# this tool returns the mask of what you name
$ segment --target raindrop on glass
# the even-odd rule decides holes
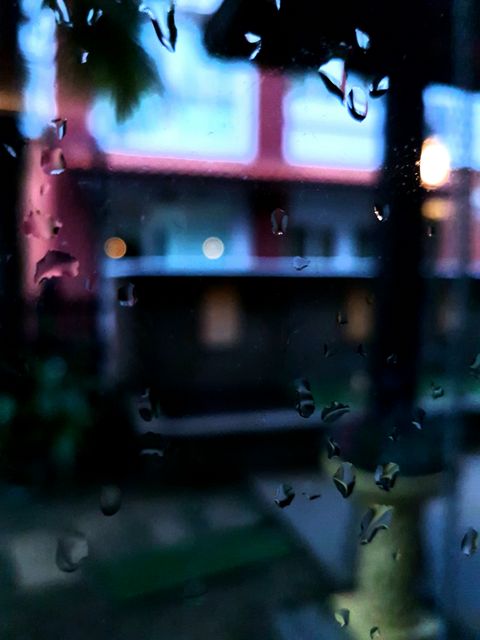
[[[392,441],[392,442],[396,442],[398,441],[400,437],[400,433],[398,427],[394,427],[388,436],[388,439]]]
[[[57,567],[64,572],[72,572],[77,570],[83,560],[87,557],[89,552],[87,539],[82,533],[70,533],[58,539],[55,559]]]
[[[135,293],[135,286],[131,283],[127,283],[119,288],[117,294],[117,298],[121,307],[132,307],[136,304],[137,300]]]
[[[147,15],[151,22],[154,29],[156,35],[159,41],[167,50],[172,51],[171,45],[164,34],[160,25],[158,18],[150,7],[143,3],[138,6],[139,12]]]
[[[347,107],[350,114],[354,119],[361,122],[366,118],[368,111],[368,100],[365,91],[360,87],[354,87],[348,92],[347,103]]]
[[[328,358],[334,355],[334,353],[333,351],[328,344],[329,343],[324,343],[323,348],[323,353],[325,358]]]
[[[392,559],[396,562],[397,562],[401,559],[402,555],[400,550],[395,550],[392,554]]]
[[[122,494],[120,488],[116,485],[105,485],[101,487],[100,498],[100,509],[105,516],[113,516],[118,512],[121,506],[122,498]]]
[[[340,609],[334,612],[335,619],[341,627],[343,627],[348,626],[350,613],[348,609]]]
[[[342,496],[344,498],[348,498],[351,494],[355,486],[356,479],[355,468],[350,462],[343,462],[338,468],[333,477],[334,484]]]
[[[11,157],[16,158],[17,156],[17,154],[15,150],[12,146],[5,143],[2,144],[4,145],[2,145],[5,150]]]
[[[282,509],[290,505],[295,497],[295,493],[293,489],[290,485],[286,484],[282,484],[277,488],[274,500],[278,507],[282,508]]]
[[[346,78],[345,61],[340,58],[333,58],[319,67],[318,70],[319,75],[328,91],[337,97],[343,102],[345,98]]]
[[[89,52],[85,50],[82,50],[80,54],[80,62],[81,64],[85,64],[87,61],[89,56]]]
[[[305,258],[300,256],[296,256],[293,260],[293,264],[294,268],[298,271],[301,271],[305,269],[309,266],[310,262],[309,258]]]
[[[431,386],[431,397],[434,399],[438,399],[444,396],[444,388],[439,385],[432,383]]]
[[[309,382],[305,379],[296,380],[295,386],[296,392],[296,403],[295,407],[300,416],[304,418],[309,418],[314,413],[315,405]]]
[[[66,163],[63,154],[62,150],[59,148],[52,149],[46,149],[42,150],[40,163],[43,170],[47,175],[57,175],[61,174],[65,171],[66,167]]]
[[[257,34],[250,32],[245,33],[245,38],[249,44],[254,45],[251,52],[249,56],[249,60],[254,60],[257,56],[261,49],[262,45],[261,36]]]
[[[478,532],[474,528],[470,527],[463,536],[461,544],[461,549],[464,555],[470,556],[474,555],[477,549],[477,544]]]
[[[376,627],[372,627],[370,631],[370,636],[371,640],[379,640],[381,637],[381,635],[379,627],[378,627],[374,626]]]
[[[62,118],[57,118],[50,121],[50,127],[53,131],[57,139],[57,140],[61,141],[65,136],[67,132],[67,120]]]
[[[348,324],[348,319],[345,313],[341,311],[338,311],[336,315],[336,322],[339,326]]]
[[[340,453],[340,448],[338,444],[333,438],[329,437],[327,440],[327,455],[329,459],[331,459],[335,457],[340,457],[341,451]]]
[[[390,208],[388,204],[384,205],[383,205],[376,203],[374,205],[374,214],[378,221],[383,222],[387,221],[389,219],[390,215]]]
[[[396,353],[391,353],[386,359],[387,364],[392,365],[396,365],[398,360],[397,355]]]
[[[359,48],[366,50],[370,48],[370,39],[369,35],[360,29],[356,28],[355,30],[356,40]]]
[[[378,465],[375,471],[374,477],[376,485],[382,489],[386,491],[390,491],[394,486],[400,469],[398,464],[392,462],[383,464]]]
[[[278,11],[280,11],[281,7],[281,0],[275,0],[275,4]]]
[[[393,515],[393,507],[382,505],[374,505],[368,509],[362,519],[360,526],[360,543],[363,545],[371,542],[379,531],[383,529],[387,529],[391,526]]]
[[[310,501],[313,501],[320,498],[322,494],[320,492],[312,491],[305,491],[301,493]]]
[[[98,8],[96,9],[92,8],[88,11],[86,20],[88,25],[88,26],[92,26],[101,18],[103,14],[103,10]]]
[[[79,261],[69,254],[61,251],[53,250],[49,250],[42,259],[37,262],[34,278],[34,282],[37,284],[48,278],[65,276],[74,277],[78,276],[79,270]]]
[[[166,445],[165,438],[160,434],[149,431],[143,434],[140,438],[141,446],[140,451],[140,455],[146,457],[155,457],[159,458],[164,456]]]
[[[54,0],[55,8],[52,7],[54,12],[55,20],[57,24],[69,27],[73,27],[70,17],[68,9],[66,5],[65,0]]]
[[[369,93],[372,98],[378,98],[383,96],[388,91],[389,87],[389,76],[384,76],[373,80],[371,84],[369,89]]]
[[[426,417],[426,411],[419,407],[415,410],[414,417],[412,421],[413,426],[418,429],[421,430],[423,429],[425,417]]]
[[[473,363],[469,366],[471,374],[478,378],[479,376],[480,378],[480,353],[475,356]]]
[[[51,239],[58,234],[63,224],[59,220],[52,218],[50,214],[45,214],[38,210],[31,210],[26,218],[23,219],[22,229],[25,235],[47,240]]]
[[[280,208],[275,208],[271,215],[271,222],[272,232],[274,235],[281,236],[285,234],[288,226],[288,216],[284,210]]]
[[[357,346],[356,353],[362,357],[366,357],[367,355],[366,351],[363,345],[364,344],[360,344]]]
[[[435,227],[432,225],[428,225],[427,228],[426,233],[427,237],[431,238],[432,237],[435,235]]]
[[[351,410],[348,404],[346,404],[334,401],[330,404],[323,408],[321,414],[321,418],[324,422],[328,423],[332,423],[336,421]]]
[[[167,14],[167,25],[169,33],[169,39],[171,50],[175,51],[178,34],[178,32],[175,21],[175,5],[172,1]]]

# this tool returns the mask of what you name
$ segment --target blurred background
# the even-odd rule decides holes
[[[475,555],[480,517],[480,340],[477,332],[480,318],[480,13],[474,0],[426,0],[313,3],[303,0],[21,0],[0,4],[0,169],[2,177],[0,252],[0,626],[2,638],[28,640],[138,639],[301,640],[376,638],[414,640],[480,638],[480,555]]]

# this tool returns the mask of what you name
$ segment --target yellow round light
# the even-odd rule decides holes
[[[106,255],[110,258],[115,259],[119,259],[125,256],[127,250],[127,246],[125,242],[122,238],[118,237],[111,237],[106,240],[104,246],[104,250]]]
[[[420,175],[423,186],[429,188],[433,188],[441,186],[447,182],[450,176],[451,162],[449,151],[445,145],[437,138],[432,137],[426,139],[422,146],[420,161]]]
[[[217,237],[209,237],[203,242],[202,249],[204,256],[209,259],[214,260],[219,258],[223,255],[224,251],[224,245],[221,239]]]

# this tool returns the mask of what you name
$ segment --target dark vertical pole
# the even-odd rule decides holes
[[[22,144],[18,128],[18,111],[21,100],[21,73],[17,40],[17,35],[20,13],[17,2],[1,2],[0,7],[0,172],[2,186],[0,204],[1,225],[0,232],[0,340],[3,365],[18,353],[22,332],[22,289],[20,257],[17,229],[17,215],[21,185],[22,163]]]

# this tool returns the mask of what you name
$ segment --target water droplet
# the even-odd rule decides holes
[[[278,11],[280,11],[281,7],[281,0],[275,0],[275,4]]]
[[[414,415],[414,419],[412,421],[413,426],[418,429],[420,430],[423,428],[426,415],[426,411],[419,407],[415,411]]]
[[[42,150],[41,157],[41,166],[44,172],[49,175],[57,175],[61,174],[65,171],[66,167],[66,163],[63,154],[62,150],[59,148],[54,148],[52,149],[46,149]]]
[[[322,409],[321,416],[322,420],[327,423],[332,423],[336,421],[351,410],[348,404],[344,404],[339,402],[334,401],[329,405]]]
[[[400,550],[397,550],[392,553],[392,559],[396,562],[397,562],[401,559],[402,555]]]
[[[380,77],[373,80],[370,86],[369,93],[372,98],[378,98],[383,96],[388,91],[389,87],[389,79],[388,75],[383,77]]]
[[[356,121],[362,121],[366,118],[368,111],[368,100],[365,91],[360,87],[354,87],[348,92],[347,103],[347,107],[350,114]]]
[[[366,50],[370,48],[370,39],[369,35],[357,27],[355,30],[356,40],[358,45],[360,49]]]
[[[67,132],[67,120],[62,118],[57,118],[50,121],[50,127],[53,131],[57,139],[57,140],[61,141],[65,136]]]
[[[479,379],[480,375],[480,353],[478,353],[475,357],[473,362],[470,366],[470,373]]]
[[[387,364],[392,365],[396,365],[398,360],[397,355],[396,353],[393,353],[389,355],[386,360]]]
[[[474,528],[470,527],[463,536],[461,544],[461,549],[464,555],[470,556],[474,555],[477,549],[477,544],[478,532]]]
[[[356,353],[362,357],[366,357],[367,355],[366,351],[363,345],[364,344],[360,344],[357,346]]]
[[[439,385],[435,385],[433,382],[431,385],[431,396],[433,399],[437,399],[443,397],[444,395],[444,388]]]
[[[304,418],[309,418],[314,413],[315,405],[309,382],[305,379],[296,380],[295,386],[296,390],[296,403],[295,407],[300,416]]]
[[[178,32],[175,21],[175,5],[173,1],[172,1],[169,9],[167,15],[167,23],[169,34],[169,39],[171,50],[175,51],[176,44],[178,35]]]
[[[54,0],[55,8],[52,7],[57,25],[61,25],[69,27],[73,27],[68,9],[64,0]]]
[[[79,270],[79,261],[69,254],[61,251],[53,250],[49,250],[43,258],[37,262],[34,278],[34,282],[37,284],[48,278],[65,276],[74,277],[78,276]]]
[[[262,44],[261,36],[257,34],[250,32],[245,33],[245,38],[249,44],[254,45],[251,52],[249,56],[249,60],[254,60],[258,55],[261,50]]]
[[[320,492],[310,491],[305,491],[301,493],[310,501],[313,501],[320,498],[322,494]]]
[[[348,324],[348,319],[345,313],[341,311],[338,311],[336,315],[336,321],[337,325],[344,325]]]
[[[26,218],[23,219],[22,229],[26,236],[30,235],[37,238],[49,240],[57,235],[62,226],[61,222],[51,217],[50,214],[44,214],[39,210],[31,210]]]
[[[379,627],[375,627],[372,627],[370,631],[370,636],[371,640],[377,640],[381,638],[381,635]]]
[[[5,150],[11,157],[16,158],[17,156],[17,154],[15,150],[12,146],[5,143],[2,144],[4,145],[2,145]]]
[[[85,64],[87,61],[89,56],[89,52],[85,50],[82,50],[80,53],[80,62],[81,64]]]
[[[88,11],[86,19],[88,26],[92,26],[97,23],[100,18],[101,18],[103,14],[103,10],[98,8],[96,9],[92,8]]]
[[[335,611],[334,615],[336,620],[340,626],[340,627],[344,628],[342,627],[348,626],[350,613],[348,609],[340,609],[336,611]]]
[[[280,236],[285,234],[288,226],[288,216],[284,210],[280,208],[275,208],[271,215],[271,219],[272,233],[275,235]]]
[[[164,33],[160,25],[160,23],[157,17],[151,8],[143,3],[139,5],[138,11],[148,16],[151,22],[154,29],[156,35],[160,43],[168,50],[172,53],[173,49],[171,43]]]
[[[333,350],[332,350],[328,344],[329,343],[324,343],[323,348],[323,353],[325,358],[328,358],[333,356],[334,355],[335,355]]]
[[[393,514],[393,507],[382,505],[374,505],[369,508],[363,517],[360,526],[360,541],[361,545],[370,543],[381,529],[388,529],[391,525]]]
[[[335,457],[340,457],[340,448],[338,444],[333,438],[329,437],[327,440],[327,455],[329,459],[331,459]]]
[[[374,477],[376,485],[382,489],[386,491],[390,491],[394,486],[398,475],[400,470],[399,465],[395,463],[391,462],[390,463],[382,464],[378,465],[375,471]]]
[[[293,260],[293,265],[296,270],[299,271],[303,270],[309,266],[310,262],[309,258],[305,258],[300,256],[296,256]]]
[[[354,488],[356,480],[355,468],[350,462],[343,462],[338,468],[333,477],[334,484],[342,496],[344,498],[348,498],[351,494]]]
[[[276,491],[275,499],[275,503],[282,509],[290,505],[295,497],[295,493],[293,489],[290,485],[286,484],[280,484]]]
[[[396,442],[398,441],[400,437],[400,433],[398,427],[394,427],[391,432],[388,436],[388,439],[392,441],[392,442]]]
[[[58,539],[56,553],[56,564],[59,569],[64,572],[72,572],[78,569],[82,561],[87,557],[89,552],[87,539],[82,533],[70,533]]]
[[[426,234],[428,238],[434,237],[436,231],[434,226],[432,225],[428,225],[427,227]]]
[[[333,58],[319,67],[318,70],[319,75],[328,91],[337,97],[343,102],[345,98],[346,78],[345,61],[340,58]]]
[[[137,300],[135,293],[135,286],[131,283],[127,283],[119,288],[117,294],[117,298],[121,307],[132,307],[136,304]]]
[[[113,516],[118,512],[121,506],[122,498],[121,489],[116,485],[105,485],[101,487],[100,498],[100,506],[102,513],[106,516]]]
[[[140,450],[140,455],[147,458],[151,457],[154,458],[160,458],[164,456],[166,447],[166,443],[165,438],[160,434],[149,431],[141,435],[140,440],[141,445]]]
[[[390,215],[390,206],[387,204],[383,205],[376,203],[374,205],[374,214],[378,221],[383,222],[387,221],[389,219]]]

